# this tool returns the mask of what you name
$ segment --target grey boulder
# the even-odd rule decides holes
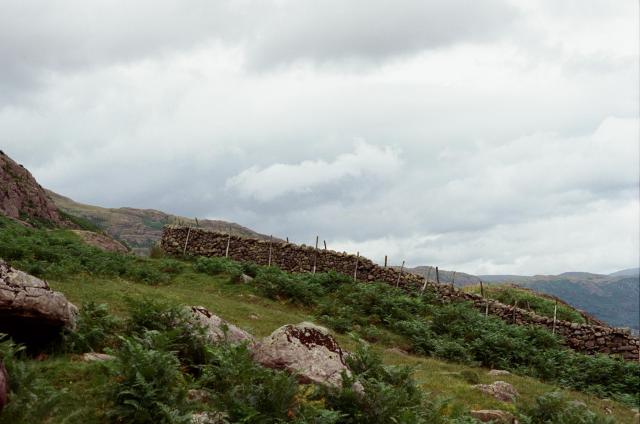
[[[256,345],[253,351],[255,361],[266,367],[286,370],[291,373],[296,374],[302,383],[316,383],[336,387],[340,387],[342,383],[342,371],[349,372],[344,359],[344,354],[339,345],[326,329],[308,322],[304,322],[296,325],[286,325],[279,328]]]
[[[27,344],[44,342],[59,335],[61,329],[74,329],[78,309],[59,292],[52,291],[46,282],[10,266],[0,259],[0,332],[6,333],[16,340]]]
[[[251,334],[213,314],[204,307],[200,306],[192,306],[190,309],[192,315],[198,324],[204,327],[208,341],[212,343],[216,343],[225,340],[232,343],[236,343],[247,342],[250,346],[256,341]]]

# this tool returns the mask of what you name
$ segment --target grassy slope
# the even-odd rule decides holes
[[[284,303],[276,302],[257,296],[250,287],[230,283],[225,277],[213,277],[188,271],[176,277],[170,285],[153,287],[116,278],[112,279],[78,276],[62,280],[50,281],[51,287],[64,293],[72,301],[78,305],[90,300],[108,304],[114,314],[124,314],[126,310],[126,299],[147,296],[170,299],[186,304],[204,306],[220,316],[258,336],[265,336],[281,325],[314,319],[310,311]],[[384,354],[385,361],[390,364],[408,364],[415,367],[415,376],[425,391],[453,398],[457,404],[473,409],[498,409],[511,410],[514,406],[490,398],[473,389],[459,373],[465,369],[478,373],[481,382],[486,383],[500,379],[510,382],[519,390],[521,402],[530,403],[536,396],[557,389],[551,385],[542,383],[535,379],[513,375],[497,377],[488,376],[486,369],[474,368],[433,359],[401,354],[386,349],[393,346],[376,345]],[[73,356],[61,356],[41,363],[42,371],[60,386],[70,389],[70,394],[66,399],[65,410],[69,413],[77,408],[79,399],[86,408],[101,408],[95,397],[91,397],[91,390],[100,385],[100,374],[92,371],[100,365],[81,363],[73,360]],[[628,408],[615,402],[598,399],[592,396],[564,390],[568,397],[587,403],[592,410],[604,413],[608,407],[620,423],[632,423],[634,413]],[[342,346],[348,349],[353,347],[354,343],[349,337],[338,335],[338,339]]]

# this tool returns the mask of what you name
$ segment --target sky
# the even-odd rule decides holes
[[[638,266],[640,236],[639,9],[636,0],[348,0],[138,0],[55,0],[0,0],[0,148],[29,169],[43,186],[81,202],[109,207],[153,208],[180,215],[234,221],[260,232],[312,245],[317,234],[331,249],[360,253],[379,263],[387,254],[392,264],[429,265],[476,274],[553,274],[568,271],[610,272]]]

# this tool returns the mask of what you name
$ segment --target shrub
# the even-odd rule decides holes
[[[325,295],[325,290],[321,283],[311,274],[290,274],[282,271],[276,267],[261,268],[256,277],[252,283],[267,297],[274,299],[285,298],[304,305],[314,305],[321,296]]]
[[[464,370],[460,372],[461,377],[468,383],[471,384],[478,384],[480,383],[480,379],[478,373],[474,371],[468,370]]]
[[[523,423],[530,424],[612,424],[616,421],[609,417],[605,417],[598,415],[587,409],[583,403],[575,401],[568,401],[558,392],[552,392],[538,397],[533,405],[519,408],[520,415]]]
[[[65,349],[70,352],[79,353],[93,351],[101,351],[108,346],[112,346],[115,341],[115,335],[121,326],[120,320],[110,315],[106,304],[96,304],[93,302],[89,302],[82,305],[74,331],[65,334]]]
[[[230,279],[233,281],[239,281],[243,271],[242,266],[238,263],[227,258],[215,257],[198,257],[195,262],[194,267],[194,271],[210,275],[217,275],[225,273],[230,275]]]
[[[456,420],[462,417],[447,417],[448,407],[447,401],[440,399],[427,400],[411,376],[412,370],[408,367],[384,366],[380,355],[364,344],[360,343],[354,353],[347,358],[347,362],[354,375],[350,377],[343,373],[343,386],[339,389],[323,388],[325,399],[327,406],[346,415],[344,422],[357,424],[377,422],[392,423],[421,424],[461,422]],[[361,385],[365,395],[358,394],[357,384]]]
[[[216,408],[227,412],[233,422],[278,422],[287,421],[292,416],[296,415],[299,406],[297,402],[298,386],[295,377],[284,372],[267,369],[256,364],[245,344],[233,345],[225,342],[209,347],[208,363],[202,367],[202,375],[197,384],[213,392],[213,401]]]
[[[121,277],[149,284],[158,284],[167,283],[170,279],[170,275],[181,272],[177,261],[169,262],[140,258],[127,254],[103,251],[85,243],[76,235],[69,231],[56,229],[50,230],[23,227],[1,216],[0,223],[2,230],[0,234],[0,256],[9,262],[12,266],[42,278],[59,278],[80,273],[110,277]]]
[[[56,413],[59,408],[59,401],[66,393],[66,389],[59,389],[54,387],[45,379],[41,377],[37,369],[24,358],[24,347],[16,344],[4,335],[0,334],[0,360],[4,365],[10,378],[9,395],[10,402],[5,407],[0,415],[0,423],[11,424],[21,422],[45,422],[48,417]]]
[[[164,251],[160,245],[159,244],[155,244],[150,248],[149,253],[149,257],[155,259],[161,259],[165,257],[165,255]]]
[[[140,300],[129,299],[129,317],[127,324],[129,334],[139,337],[150,331],[155,331],[164,335],[168,341],[171,351],[175,352],[182,363],[193,369],[206,361],[206,339],[203,328],[197,323],[189,311],[184,306],[162,300],[144,298]]]
[[[108,414],[114,421],[133,423],[190,423],[190,416],[184,412],[183,403],[186,391],[183,377],[179,369],[179,362],[174,353],[166,351],[167,343],[158,332],[146,332],[140,337],[121,338],[121,347],[116,353],[116,360],[105,362],[112,376],[112,382],[107,388],[107,397],[113,405]]]

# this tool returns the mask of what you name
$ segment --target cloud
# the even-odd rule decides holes
[[[132,63],[190,50],[209,43],[215,43],[240,50],[251,68],[272,68],[302,60],[318,63],[360,60],[379,62],[396,56],[449,45],[456,42],[486,40],[503,31],[514,19],[515,9],[498,0],[489,0],[480,5],[470,0],[405,1],[401,7],[391,0],[370,0],[366,5],[335,0],[319,2],[310,0],[296,1],[197,0],[186,3],[176,0],[149,1],[97,0],[90,3],[78,0],[43,2],[31,0],[3,0],[0,18],[0,94],[4,101],[20,99],[21,90],[29,91],[49,85],[57,73],[86,71],[96,67]]]
[[[255,41],[249,45],[249,64],[259,67],[270,67],[297,61],[308,61],[316,63],[332,63],[344,61],[380,61],[399,56],[436,48],[440,48],[459,42],[479,42],[489,40],[506,31],[517,17],[517,10],[501,0],[484,1],[480,4],[472,0],[427,1],[417,0],[404,1],[400,4],[392,0],[369,0],[366,4],[333,0],[319,2],[312,0],[290,0],[282,2],[267,19],[267,24],[260,28]]]
[[[262,169],[252,167],[231,178],[226,181],[226,190],[236,192],[243,197],[252,197],[262,202],[271,201],[286,194],[305,195],[320,186],[331,184],[342,183],[345,179],[378,178],[387,178],[398,172],[401,165],[401,160],[397,151],[389,147],[382,148],[358,141],[352,153],[339,154],[332,163],[321,160],[306,160],[294,165],[288,164],[274,164]]]
[[[578,12],[552,1],[514,0],[484,2],[406,1],[402,7],[389,1],[353,2],[272,0],[121,2],[65,0],[46,2],[0,0],[0,147],[31,170],[44,186],[90,204],[154,208],[184,215],[232,220],[265,233],[310,243],[318,234],[332,246],[342,245],[379,260],[384,253],[410,264],[430,263],[466,272],[504,271],[542,273],[572,269],[603,271],[636,266],[638,223],[638,68],[637,3],[582,2]]]

